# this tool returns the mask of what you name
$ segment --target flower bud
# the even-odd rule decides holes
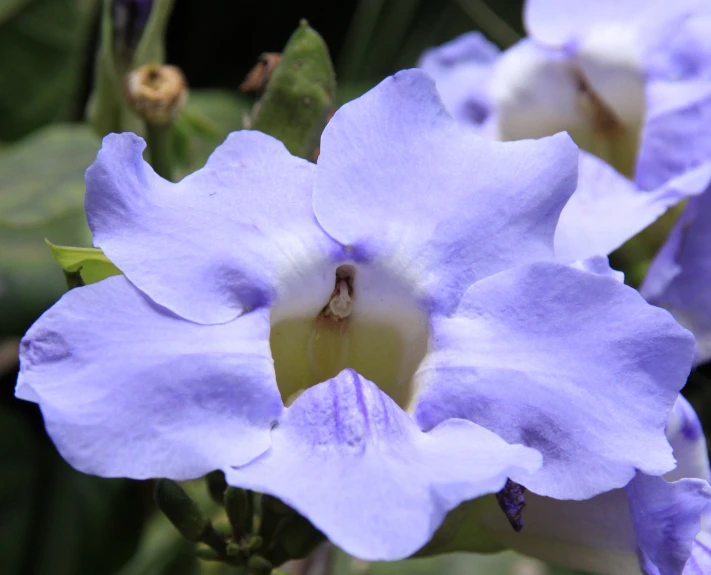
[[[146,64],[126,75],[125,82],[126,98],[136,113],[144,119],[148,124],[157,125],[168,125],[175,119],[185,106],[188,96],[187,82],[180,69],[175,66],[167,65]]]

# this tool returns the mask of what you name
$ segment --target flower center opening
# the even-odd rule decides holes
[[[341,265],[327,277],[309,290],[289,298],[274,307],[271,317],[270,343],[278,385],[285,404],[290,405],[305,389],[334,377],[344,369],[351,368],[375,383],[405,410],[413,401],[413,376],[427,351],[429,335],[428,317],[404,281],[367,266],[357,270],[354,265]]]

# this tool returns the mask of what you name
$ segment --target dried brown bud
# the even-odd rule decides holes
[[[156,125],[166,125],[171,123],[183,109],[187,101],[188,95],[188,89],[186,80],[180,69],[175,66],[167,65],[147,64],[127,74],[125,80],[125,90],[127,99],[133,108],[146,122]]]
[[[248,74],[240,86],[241,91],[246,93],[251,92],[264,92],[271,77],[273,72],[281,60],[281,53],[263,53],[260,57],[257,63]]]

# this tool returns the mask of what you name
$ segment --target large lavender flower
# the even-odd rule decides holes
[[[226,470],[229,483],[277,495],[307,517],[336,544],[364,559],[393,559],[408,556],[426,543],[448,512],[462,502],[501,490],[508,478],[538,495],[556,499],[587,499],[627,485],[639,472],[656,478],[676,465],[664,433],[667,416],[688,373],[694,341],[665,311],[646,304],[636,292],[589,263],[573,267],[554,262],[553,237],[558,217],[576,184],[577,149],[565,134],[530,142],[497,143],[479,137],[445,113],[431,81],[422,72],[406,70],[339,110],[323,134],[318,166],[291,156],[277,140],[258,132],[235,132],[211,157],[204,168],[175,185],[159,178],[141,158],[144,143],[132,134],[110,135],[87,175],[87,215],[97,244],[125,274],[71,291],[39,319],[23,339],[17,396],[40,403],[48,430],[63,456],[79,470],[104,476],[193,478],[215,469]],[[708,493],[700,481],[674,501],[676,514],[693,524]],[[683,553],[675,539],[658,550],[661,557]],[[679,534],[687,544],[694,533]]]
[[[543,136],[566,130],[588,154],[581,155],[579,188],[564,211],[556,238],[556,250],[561,259],[578,259],[598,253],[608,254],[682,198],[701,193],[711,181],[711,140],[706,127],[711,123],[711,4],[697,0],[681,0],[677,2],[636,0],[612,1],[587,0],[573,4],[562,0],[527,0],[524,19],[531,35],[496,57],[491,53],[496,49],[477,34],[469,34],[424,54],[420,65],[435,78],[446,105],[459,120],[473,125],[490,137],[509,140]]]

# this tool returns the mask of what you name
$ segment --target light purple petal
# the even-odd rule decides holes
[[[215,323],[233,320],[242,310],[269,302],[282,293],[291,282],[300,283],[304,276],[328,273],[320,268],[334,249],[333,243],[320,229],[313,216],[311,201],[314,166],[305,160],[291,156],[280,142],[262,133],[244,131],[234,133],[212,154],[205,167],[176,184],[167,182],[155,174],[141,156],[146,144],[133,134],[112,134],[106,137],[97,159],[87,172],[87,218],[94,234],[94,241],[137,287],[159,304],[188,319],[202,323]]]
[[[314,193],[314,209],[319,222],[331,236],[351,249],[355,257],[366,261],[387,260],[387,266],[416,281],[439,309],[451,309],[472,281],[525,262],[551,259],[553,233],[561,209],[575,187],[577,175],[577,148],[565,133],[541,140],[500,143],[481,138],[452,119],[444,110],[431,81],[421,70],[406,70],[388,78],[365,95],[340,109],[324,131]]]
[[[82,472],[103,476],[136,478],[167,477],[180,480],[194,478],[230,463],[245,463],[265,451],[270,446],[270,428],[283,409],[275,379],[269,345],[269,313],[266,309],[256,310],[226,324],[205,326],[183,320],[149,300],[122,276],[115,276],[99,283],[71,290],[32,326],[21,342],[21,369],[16,392],[17,397],[37,402],[41,407],[48,432],[64,458]]]
[[[704,362],[711,358],[711,273],[711,227],[708,222],[711,215],[711,193],[707,192],[698,197],[691,199],[650,268],[640,291],[651,302],[669,309],[680,323],[692,331],[696,337],[697,353],[697,362]]]
[[[711,163],[711,135],[706,127],[711,124],[711,81],[692,82],[650,82],[646,88],[648,111],[643,129],[635,179],[641,189],[650,190],[663,184],[674,177],[692,170],[702,170],[701,178],[697,184],[697,194],[709,185],[709,177],[704,181],[703,176],[709,168],[703,166]]]
[[[423,53],[418,65],[434,79],[439,93],[445,106],[457,121],[475,126],[481,126],[492,113],[488,91],[492,65],[500,51],[498,47],[489,41],[480,32],[469,32],[441,46],[429,49]]]
[[[622,24],[628,27],[638,26],[646,20],[659,20],[672,13],[690,10],[703,5],[704,0],[679,0],[675,2],[664,0],[581,0],[573,4],[567,0],[527,0],[524,9],[524,21],[527,31],[540,42],[552,46],[565,46],[584,36],[595,27],[613,24]]]
[[[692,546],[701,526],[700,520],[701,514],[708,510],[711,502],[711,487],[706,481],[695,479],[685,479],[670,483],[659,477],[653,477],[640,474],[627,486],[626,490],[635,531],[640,559],[644,572],[653,575],[676,575],[681,573],[691,553]]]
[[[416,377],[421,395],[414,414],[425,430],[450,417],[466,418],[496,433],[511,443],[523,443],[544,453],[544,468],[533,476],[515,475],[510,478],[538,494],[564,499],[584,499],[628,483],[637,469],[650,474],[662,474],[675,466],[664,432],[667,416],[688,374],[693,353],[693,338],[664,311],[647,304],[636,291],[613,278],[551,263],[539,263],[503,272],[474,284],[467,292],[453,317],[433,317],[432,334],[433,350]]]
[[[667,437],[673,449],[673,454],[677,462],[677,468],[665,475],[666,480],[673,481],[684,478],[694,478],[703,479],[707,481],[711,480],[711,473],[705,436],[699,419],[693,408],[685,398],[680,395],[675,403],[668,420],[666,431]]]
[[[624,272],[615,270],[610,267],[609,260],[606,256],[592,256],[586,259],[577,261],[570,265],[583,271],[610,277],[621,283],[624,283]]]
[[[606,163],[596,157],[581,151],[580,156],[578,187],[562,211],[555,235],[555,250],[557,260],[567,262],[582,259],[598,254],[609,254],[652,223],[670,207],[689,196],[700,193],[711,179],[711,164],[701,169],[684,174],[653,191],[644,192]]]
[[[683,575],[708,575],[711,571],[711,529],[707,529],[699,533],[692,547],[691,555],[683,571]]]
[[[335,378],[306,390],[286,412],[272,434],[272,448],[262,456],[246,466],[226,471],[229,484],[257,490],[277,496],[307,517],[335,544],[354,556],[368,560],[391,560],[409,556],[426,543],[449,511],[463,501],[500,490],[509,474],[521,470],[534,471],[540,464],[540,454],[523,446],[509,445],[492,433],[463,419],[446,421],[428,433],[423,433],[411,418],[375,385],[351,370],[345,370]]]

